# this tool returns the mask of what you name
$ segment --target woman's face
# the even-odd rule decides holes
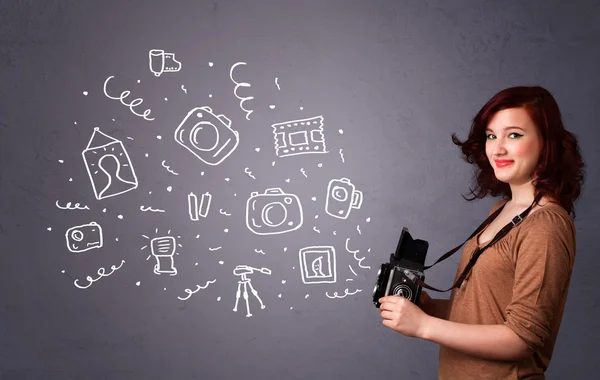
[[[531,181],[531,175],[538,162],[539,156],[543,146],[543,141],[536,126],[533,122],[525,108],[509,108],[497,112],[490,121],[486,130],[486,154],[498,180],[513,185],[520,185]]]

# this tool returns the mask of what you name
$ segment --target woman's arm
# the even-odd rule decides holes
[[[515,332],[505,325],[472,325],[453,322],[433,317],[428,317],[419,335],[423,339],[439,344],[470,355],[489,360],[501,360],[520,361],[532,354],[528,346]]]

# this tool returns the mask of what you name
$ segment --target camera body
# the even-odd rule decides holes
[[[399,296],[409,299],[414,304],[419,305],[419,301],[421,293],[421,286],[416,283],[416,279],[424,280],[424,265],[428,248],[428,242],[420,239],[413,239],[406,227],[403,227],[395,253],[391,254],[389,263],[383,263],[378,271],[377,278],[373,292],[373,301],[377,308],[381,307],[378,301],[381,297],[390,295]]]
[[[268,188],[263,193],[253,192],[247,202],[246,211],[246,225],[252,232],[258,235],[269,235],[285,233],[296,230],[302,226],[303,222],[303,215],[302,206],[298,197],[294,194],[285,193],[281,188]]]

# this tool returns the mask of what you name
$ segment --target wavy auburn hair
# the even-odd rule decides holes
[[[543,141],[543,147],[532,175],[536,195],[540,193],[555,198],[564,209],[575,218],[574,201],[579,197],[584,180],[584,164],[576,136],[564,128],[561,113],[557,102],[548,90],[538,86],[517,86],[502,90],[492,97],[481,109],[474,118],[468,138],[461,142],[453,132],[452,141],[461,148],[464,160],[474,166],[473,187],[469,190],[473,198],[462,197],[468,201],[484,198],[488,193],[494,197],[501,195],[503,199],[510,199],[511,193],[509,184],[498,180],[486,155],[486,127],[496,112],[509,108],[525,108],[539,131]]]

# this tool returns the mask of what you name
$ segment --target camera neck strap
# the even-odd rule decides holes
[[[418,285],[428,289],[440,292],[446,292],[451,290],[456,287],[459,288],[466,277],[475,264],[480,255],[489,247],[506,235],[511,229],[523,221],[523,220],[529,213],[533,207],[541,198],[541,194],[538,194],[530,206],[520,214],[516,216],[496,234],[492,240],[488,242],[485,246],[477,249],[473,254],[470,260],[459,277],[451,288],[445,290],[441,290],[428,285],[424,282],[417,278],[415,281]],[[505,205],[504,204],[487,218],[464,242],[439,258],[434,264],[424,267],[424,270],[428,269],[451,256],[462,246],[468,241],[475,236],[491,223],[501,212]]]

